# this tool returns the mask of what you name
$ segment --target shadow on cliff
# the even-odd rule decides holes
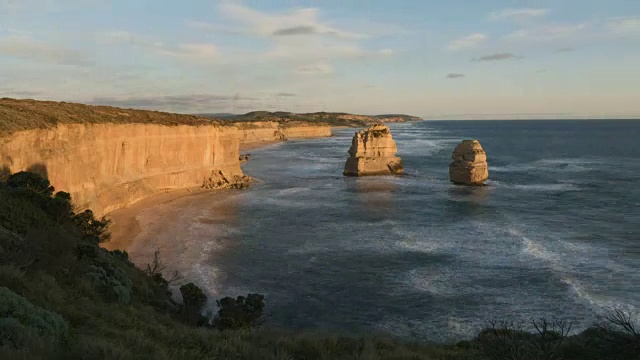
[[[5,165],[0,168],[0,182],[6,182],[11,174],[10,168],[7,166]]]
[[[36,163],[31,165],[25,169],[19,171],[24,171],[34,173],[38,175],[43,178],[48,180],[48,171],[46,165],[42,163]],[[0,169],[0,182],[6,182],[11,175],[13,174],[9,166],[3,165]]]
[[[48,179],[48,171],[46,165],[43,163],[35,163],[26,168],[25,171],[37,174],[38,175],[44,179]]]

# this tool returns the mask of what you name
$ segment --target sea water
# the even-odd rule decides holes
[[[204,205],[194,198],[181,222],[193,222],[198,229],[187,243],[193,256],[186,260],[190,280],[203,285],[213,298],[255,292],[265,294],[267,324],[291,328],[310,328],[353,333],[383,333],[408,339],[454,340],[472,337],[491,320],[527,321],[533,318],[572,320],[575,331],[584,329],[612,309],[622,309],[638,316],[640,298],[640,121],[429,121],[391,125],[391,130],[408,175],[354,178],[341,176],[354,129],[336,129],[332,138],[288,141],[253,151],[244,171],[258,180],[249,190],[231,192]],[[478,139],[487,153],[490,179],[485,187],[459,187],[448,182],[448,168],[453,147],[463,139]],[[222,221],[215,221],[217,207],[227,208]],[[217,239],[204,241],[209,233]]]

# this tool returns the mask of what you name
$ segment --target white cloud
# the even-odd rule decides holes
[[[522,29],[505,36],[505,40],[514,42],[525,41],[550,41],[564,39],[575,35],[588,28],[587,24],[583,23],[582,24],[562,25],[549,25],[526,29]]]
[[[489,14],[488,21],[501,21],[505,20],[514,21],[526,20],[527,19],[543,17],[548,14],[549,10],[541,8],[522,8],[518,9],[505,9]]]
[[[215,45],[203,43],[189,43],[172,46],[167,45],[162,42],[147,40],[128,32],[120,31],[108,33],[107,38],[113,41],[125,43],[151,51],[163,55],[188,60],[212,60],[219,57],[219,52]]]
[[[351,32],[339,29],[325,22],[319,21],[319,11],[315,8],[308,8],[296,9],[288,12],[275,14],[258,11],[235,2],[223,2],[220,6],[221,13],[227,18],[234,20],[248,26],[248,32],[255,35],[270,37],[306,35],[316,35],[332,37],[344,39],[357,39],[366,38],[366,35]]]
[[[48,63],[63,65],[68,65],[87,66],[93,64],[92,60],[83,52],[48,43],[38,41],[27,35],[11,35],[9,36],[0,37],[0,56],[5,56],[34,61]]]
[[[608,20],[607,25],[610,31],[616,34],[640,34],[640,16],[636,17],[631,17],[613,18]]]
[[[324,63],[316,63],[318,64],[313,64],[299,67],[296,69],[296,73],[304,75],[324,75],[333,73],[335,71],[331,65]]]
[[[475,33],[465,37],[457,39],[450,43],[447,47],[448,50],[454,51],[474,48],[487,41],[489,37],[484,34],[479,33]]]

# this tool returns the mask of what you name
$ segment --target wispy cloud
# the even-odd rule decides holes
[[[211,60],[218,57],[219,53],[218,49],[213,44],[199,43],[189,43],[172,46],[167,45],[159,41],[152,41],[125,31],[118,31],[107,34],[107,38],[112,41],[125,43],[163,55],[186,60]]]
[[[9,35],[11,36],[0,37],[0,55],[39,62],[63,65],[82,66],[90,66],[95,63],[86,53],[76,50],[44,42],[38,41],[29,36],[21,35],[17,36]]]
[[[469,49],[477,47],[488,40],[488,36],[484,34],[480,33],[475,33],[468,36],[457,39],[451,42],[447,47],[447,49],[453,51],[460,50]]]
[[[474,61],[481,62],[500,61],[518,59],[524,58],[523,57],[515,55],[511,53],[495,53],[497,54],[493,54],[484,56],[477,58],[471,59]]]
[[[448,74],[447,74],[446,78],[451,79],[465,78],[465,74],[459,73],[450,73]]]
[[[365,35],[351,32],[337,28],[326,22],[319,20],[319,10],[315,8],[303,8],[281,13],[269,13],[256,10],[239,3],[225,1],[220,6],[220,10],[225,17],[248,26],[248,32],[256,35],[265,36],[317,35],[322,35],[331,37],[351,39],[365,38]]]
[[[221,103],[249,101],[254,101],[259,99],[251,97],[245,97],[239,94],[231,95],[201,94],[190,94],[186,95],[156,96],[112,96],[96,97],[89,101],[90,104],[103,105],[132,108],[186,108],[188,109],[199,108],[203,106],[214,105]]]
[[[548,25],[526,29],[522,29],[505,36],[505,40],[514,42],[521,41],[551,41],[561,39],[565,39],[579,33],[589,26],[585,23],[578,24]]]
[[[640,34],[640,15],[635,17],[630,17],[612,18],[608,20],[607,25],[610,31],[616,34]]]
[[[324,75],[333,73],[333,68],[331,65],[323,63],[317,63],[319,64],[308,65],[299,67],[295,70],[298,74],[307,75]]]
[[[539,8],[522,8],[516,9],[510,8],[512,9],[504,9],[499,11],[493,12],[488,16],[488,21],[501,21],[506,20],[515,21],[543,17],[549,13],[549,9]]]

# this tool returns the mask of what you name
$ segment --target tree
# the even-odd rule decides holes
[[[180,291],[183,299],[183,321],[189,325],[195,326],[198,325],[204,325],[206,322],[206,318],[200,314],[202,309],[206,303],[207,297],[201,289],[192,283],[189,283],[180,287]]]
[[[17,173],[10,175],[7,181],[7,186],[14,188],[22,188],[30,190],[34,192],[42,194],[48,196],[52,196],[55,190],[53,186],[51,186],[49,181],[37,174],[30,172],[22,171]]]
[[[248,294],[247,297],[239,296],[235,299],[230,297],[226,297],[217,301],[217,305],[219,309],[216,317],[213,323],[214,327],[220,330],[235,329],[252,328],[261,324],[264,307],[264,296],[260,294]]]

